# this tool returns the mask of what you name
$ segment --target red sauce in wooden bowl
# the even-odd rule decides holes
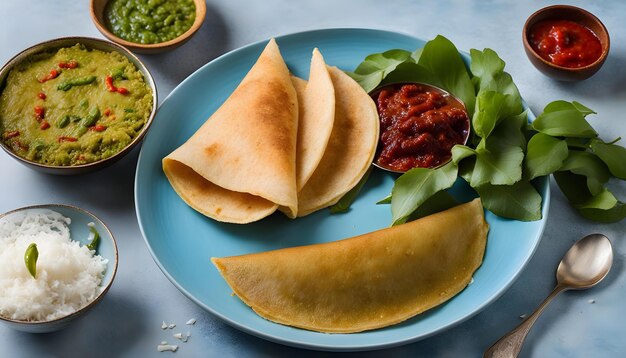
[[[558,66],[570,68],[576,68],[588,66],[598,60],[602,54],[602,46],[600,41],[594,32],[588,28],[578,23],[568,20],[545,20],[537,23],[532,26],[529,33],[529,41],[534,51],[545,60]]]

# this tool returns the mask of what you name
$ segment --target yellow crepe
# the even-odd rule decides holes
[[[278,323],[321,332],[336,333],[349,333],[380,328],[401,322],[448,300],[467,286],[477,268],[481,265],[485,249],[488,229],[480,199],[476,199],[469,203],[408,223],[340,241],[226,258],[212,258],[213,262],[238,297],[262,317]]]
[[[374,102],[358,83],[336,67],[328,67],[335,90],[335,119],[331,135],[323,157],[311,177],[298,194],[298,216],[304,216],[322,208],[335,204],[347,192],[357,185],[370,166],[374,157],[379,135],[379,116]]]
[[[193,208],[204,215],[220,221],[234,223],[245,223],[259,220],[273,213],[277,208],[277,204],[254,195],[227,190],[208,181],[189,167],[175,160],[168,160],[163,163],[166,173],[176,173],[169,177],[171,184],[180,197]]]
[[[255,64],[232,94],[224,103],[201,127],[190,139],[163,160],[163,169],[173,187],[185,202],[198,211],[216,220],[237,223],[246,223],[257,220],[272,213],[280,205],[291,215],[296,215],[297,209],[296,165],[296,146],[298,119],[297,95],[290,78],[289,72],[275,41],[271,39]]]
[[[315,48],[312,54],[309,79],[303,92],[298,93],[299,111],[299,124],[297,142],[297,186],[299,191],[305,185],[315,170],[323,156],[332,131],[335,114],[335,92],[332,81],[321,53]]]

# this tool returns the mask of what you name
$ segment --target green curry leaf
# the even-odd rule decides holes
[[[476,99],[476,107],[472,122],[475,133],[482,138],[487,138],[500,122],[506,118],[514,116],[522,112],[521,107],[512,106],[510,101],[511,95],[501,93],[494,91],[480,91]]]
[[[482,52],[474,49],[470,50],[471,64],[471,70],[474,76],[474,81],[476,82],[477,92],[488,91],[494,91],[499,93],[505,95],[506,107],[510,110],[511,114],[516,114],[522,112],[523,108],[520,94],[510,75],[504,71],[505,63],[493,50],[486,48]]]
[[[499,216],[525,221],[532,221],[541,219],[541,202],[542,198],[532,185],[526,181],[520,181],[512,185],[494,185],[486,184],[479,187],[475,188],[481,198],[484,207]]]
[[[396,70],[392,72],[380,82],[380,86],[390,84],[397,83],[416,82],[428,84],[441,87],[439,81],[437,78],[432,72],[421,65],[411,62],[405,62],[396,66]]]
[[[592,195],[585,185],[587,181],[586,176],[575,174],[569,171],[562,171],[553,173],[556,182],[561,190],[570,202],[583,217],[594,221],[608,223],[616,222],[626,218],[626,204],[616,199],[605,187],[596,195]]]
[[[604,188],[596,195],[593,195],[585,201],[578,204],[574,205],[575,208],[580,209],[596,209],[607,210],[612,208],[617,205],[618,201],[612,193],[608,189]]]
[[[572,104],[583,116],[586,116],[590,114],[596,114],[596,112],[589,108],[576,101],[573,101]]]
[[[412,62],[414,61],[411,56],[411,52],[405,50],[395,49],[379,53],[378,53],[367,56],[363,62],[357,67],[353,73],[348,73],[351,77],[357,81],[364,89],[367,92],[374,90],[387,75],[395,70],[398,65],[406,61]]]
[[[464,145],[460,145],[456,144],[452,149],[452,161],[457,164],[462,160],[466,158],[477,154],[476,150]]]
[[[471,63],[470,68],[473,75],[482,81],[487,81],[491,80],[496,76],[504,72],[505,63],[492,49],[485,49],[481,51],[474,49],[470,50]]]
[[[349,76],[353,78],[366,92],[370,92],[376,88],[380,83],[383,79],[383,71],[375,72],[365,75],[358,74],[353,72],[346,72]]]
[[[565,101],[557,101],[549,104],[544,108],[544,112],[536,118],[532,125],[534,129],[542,133],[552,136],[559,136],[579,138],[592,138],[597,136],[597,133],[585,119],[585,115],[590,113],[587,108],[579,104],[575,105]]]
[[[470,181],[471,187],[476,187],[486,183],[494,185],[510,185],[522,179],[522,164],[524,157],[524,150],[526,147],[526,138],[521,130],[527,122],[527,113],[523,112],[519,114],[504,119],[488,138],[481,140],[477,146],[477,154]]]
[[[411,54],[411,58],[417,63],[419,60],[423,51],[423,48],[418,48]]]
[[[542,133],[537,133],[529,140],[528,145],[527,152],[524,163],[524,168],[527,179],[533,179],[539,176],[548,175],[556,171],[562,166],[564,161],[568,156],[568,148],[567,143],[563,140],[558,139]]]
[[[626,180],[626,148],[618,145],[605,143],[599,140],[593,139],[590,145],[591,149],[608,167],[612,175],[621,179]]]
[[[355,187],[354,187],[349,191],[335,204],[330,207],[330,212],[334,214],[339,213],[347,212],[349,209],[352,203],[356,198],[358,194],[361,190],[367,181],[372,170],[370,165],[370,167]]]
[[[385,204],[391,204],[392,200],[392,195],[390,194],[384,198],[375,203],[378,205]]]
[[[445,190],[443,190],[436,193],[429,198],[412,213],[407,221],[410,221],[452,208],[453,207],[458,205],[459,203],[452,195]]]
[[[464,62],[454,44],[443,36],[439,35],[436,38],[426,43],[419,57],[418,64],[424,67],[430,71],[438,81],[438,84],[433,84],[444,89],[458,97],[464,104],[469,113],[473,113],[475,100],[476,97],[474,87]]]
[[[558,170],[561,171],[570,171],[575,174],[582,175],[587,177],[587,186],[592,195],[598,195],[602,190],[602,184],[607,182],[610,177],[610,173],[606,165],[597,156],[592,153],[574,150],[570,150],[568,155],[563,164]]]
[[[439,191],[449,188],[454,184],[457,176],[457,166],[453,163],[450,163],[438,169],[415,168],[408,171],[397,179],[394,185],[392,192],[391,211],[392,209],[392,225],[402,224],[407,221],[408,217],[429,198]]]
[[[470,185],[475,188],[484,184],[489,183],[493,185],[511,185],[521,180],[522,169],[521,166],[524,156],[522,148],[518,146],[511,146],[503,143],[499,137],[493,136],[486,140],[486,146],[491,149],[479,150],[471,178]]]
[[[620,221],[626,218],[626,204],[622,202],[618,201],[616,205],[610,209],[606,210],[591,208],[584,208],[578,209],[578,212],[584,217],[591,220],[599,222],[608,223],[612,223]]]
[[[561,111],[568,110],[574,110],[578,111],[581,115],[585,117],[590,114],[595,114],[596,112],[578,102],[574,101],[573,102],[569,102],[562,100],[558,100],[550,103],[544,108],[544,112],[548,113]]]

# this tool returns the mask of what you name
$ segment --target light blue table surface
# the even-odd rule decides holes
[[[521,29],[527,16],[551,1],[372,1],[368,0],[266,1],[207,1],[207,17],[203,26],[191,41],[178,49],[162,55],[140,55],[155,76],[161,102],[173,88],[196,69],[221,54],[249,43],[286,33],[333,27],[367,27],[401,32],[425,39],[444,34],[462,50],[490,47],[499,53],[531,109],[539,114],[544,105],[555,99],[576,100],[599,112],[589,119],[604,139],[626,135],[626,2],[616,1],[590,2],[570,2],[592,12],[604,22],[611,35],[611,52],[602,70],[589,80],[578,83],[557,83],[538,73],[526,58],[521,41]],[[265,341],[238,331],[205,312],[182,295],[164,276],[153,261],[141,236],[134,212],[133,183],[138,150],[134,151],[123,160],[100,172],[78,177],[62,177],[39,174],[19,164],[4,153],[0,153],[0,212],[38,203],[61,203],[77,205],[95,213],[108,225],[117,239],[120,255],[118,275],[107,297],[84,319],[59,332],[42,335],[27,334],[0,327],[0,357],[163,357],[230,356],[309,357],[334,354],[296,349]],[[521,357],[626,357],[626,277],[624,273],[626,250],[626,223],[598,224],[583,219],[572,210],[556,185],[552,182],[552,198],[548,222],[539,248],[521,276],[501,298],[473,318],[439,335],[411,344],[382,351],[363,352],[343,355],[362,357],[477,357],[496,340],[520,322],[520,315],[530,313],[554,287],[556,266],[564,253],[576,239],[593,232],[602,232],[612,239],[615,251],[614,267],[606,280],[589,291],[564,293],[546,310],[527,339]],[[88,1],[0,0],[0,63],[4,63],[19,51],[44,40],[75,35],[102,37],[90,21]],[[178,352],[158,353],[156,347],[163,340],[180,345]],[[191,330],[192,336],[187,344],[178,342],[171,333]],[[618,196],[626,199],[626,184],[611,183]],[[161,330],[162,321],[178,324],[174,330]],[[186,327],[185,322],[192,317],[198,319],[195,325]]]

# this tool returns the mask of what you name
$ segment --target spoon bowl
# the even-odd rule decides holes
[[[557,270],[557,280],[559,284],[566,286],[570,289],[586,289],[592,287],[601,281],[608,273],[611,267],[613,259],[613,253],[611,244],[609,240],[605,235],[599,234],[591,234],[576,242],[567,252],[560,263]]]

